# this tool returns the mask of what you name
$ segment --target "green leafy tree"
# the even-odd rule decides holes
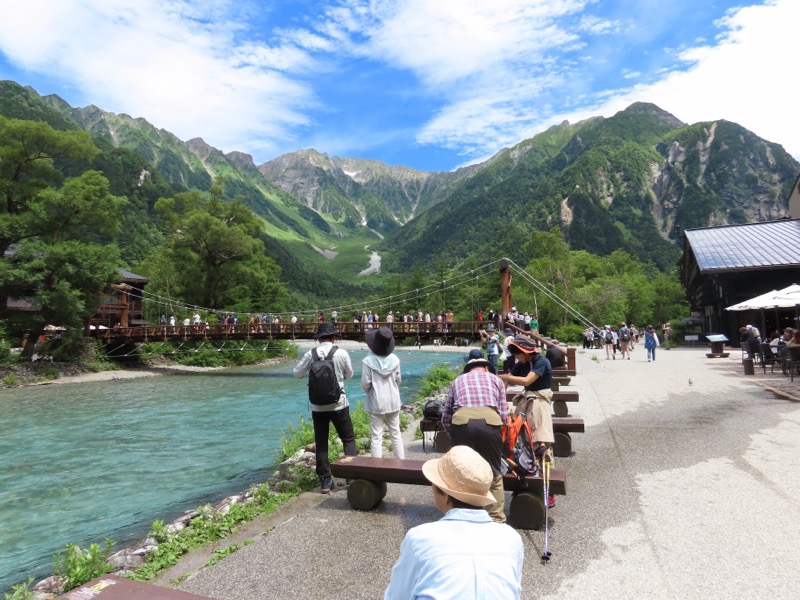
[[[119,258],[116,248],[106,248],[99,242],[117,229],[125,199],[110,194],[108,180],[98,172],[89,170],[77,176],[65,178],[54,161],[86,161],[98,152],[86,132],[57,131],[45,123],[11,120],[0,117],[0,194],[4,200],[0,213],[0,249],[7,258],[0,266],[0,289],[4,289],[2,306],[5,311],[7,297],[26,296],[34,310],[25,312],[4,311],[11,332],[28,331],[28,340],[23,351],[25,358],[33,354],[36,341],[47,323],[70,326],[79,332],[84,320],[94,313],[99,303],[97,292],[114,280]]]
[[[210,198],[196,191],[180,193],[171,198],[161,198],[155,205],[156,211],[162,216],[168,237],[167,242],[143,261],[138,269],[151,278],[151,289],[169,298],[181,300],[188,304],[209,308],[241,311],[282,310],[287,302],[288,296],[278,265],[264,254],[264,244],[259,238],[262,223],[251,211],[237,200],[226,202],[221,199],[224,179],[218,178],[210,191]]]
[[[45,215],[38,215],[42,207],[40,193],[49,188],[61,187],[64,177],[53,162],[58,159],[71,159],[88,160],[98,152],[88,132],[68,131],[57,131],[45,123],[4,118],[0,115],[0,194],[4,202],[0,210],[0,255],[4,254],[12,245],[41,234],[41,220]]]

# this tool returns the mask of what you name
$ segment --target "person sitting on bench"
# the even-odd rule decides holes
[[[505,501],[502,464],[503,447],[502,442],[502,425],[507,422],[509,410],[506,400],[504,382],[497,376],[495,366],[487,360],[479,348],[475,348],[464,357],[466,364],[461,375],[455,379],[451,385],[442,414],[442,425],[449,434],[454,446],[467,445],[477,451],[490,465],[494,478],[491,489],[496,499],[494,503],[485,508],[494,521],[504,523],[506,519],[504,509]]]
[[[555,441],[551,413],[552,387],[552,368],[549,360],[540,354],[538,346],[526,336],[515,336],[508,344],[509,351],[515,355],[516,362],[510,374],[502,374],[498,376],[507,384],[524,386],[525,390],[515,410],[525,413],[533,431],[536,456],[542,456]],[[552,493],[548,499],[548,507],[552,509],[555,505],[555,497]]]
[[[384,596],[385,600],[403,600],[415,598],[457,598],[461,600],[493,599],[500,600],[520,598],[524,551],[520,535],[509,525],[493,522],[483,507],[496,501],[489,489],[493,479],[492,468],[476,451],[467,446],[455,446],[441,458],[426,461],[421,468],[425,478],[431,482],[435,507],[446,516],[437,521],[420,525],[409,530],[401,545],[399,558],[392,570],[391,579]]]

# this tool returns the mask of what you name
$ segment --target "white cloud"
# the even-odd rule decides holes
[[[309,68],[311,58],[294,46],[272,47],[246,42],[237,46],[236,37],[244,25],[222,17],[233,4],[220,2],[197,3],[162,0],[136,0],[66,1],[30,0],[5,9],[0,25],[0,48],[14,63],[27,70],[48,74],[79,90],[82,97],[106,110],[142,116],[158,127],[165,127],[183,139],[200,136],[223,150],[247,150],[242,143],[265,145],[263,139],[291,135],[292,128],[309,123],[302,111],[312,103],[311,88],[286,75],[285,70]]]
[[[372,70],[412,75],[420,85],[408,94],[425,96],[427,122],[416,134],[417,143],[453,149],[469,160],[487,156],[565,119],[576,120],[600,114],[608,116],[636,101],[652,101],[687,122],[724,118],[741,124],[767,139],[782,142],[793,155],[800,156],[800,121],[794,118],[793,75],[786,61],[794,55],[794,25],[800,21],[800,1],[774,0],[732,12],[719,22],[720,34],[713,42],[698,36],[694,48],[667,49],[649,45],[658,34],[659,15],[680,13],[685,3],[650,0],[607,2],[584,0],[328,0],[331,4],[302,4],[318,13],[294,14],[288,25],[270,20],[271,4],[244,0],[29,0],[5,6],[0,24],[0,51],[19,68],[60,80],[86,104],[143,117],[185,139],[198,136],[225,151],[242,150],[264,156],[277,148],[288,149],[298,135],[350,148],[362,137],[365,144],[408,138],[407,122],[386,123],[379,133],[314,131],[314,111],[345,111],[347,106],[329,105],[315,74],[335,72],[355,59]],[[672,56],[673,64],[639,64],[614,44],[624,38],[640,54]],[[598,69],[615,74],[624,89],[601,82]],[[618,8],[620,19],[607,8]]]
[[[800,20],[800,3],[795,0],[775,0],[764,5],[747,7],[732,11],[718,23],[722,30],[715,45],[705,45],[686,50],[679,56],[689,68],[684,71],[670,71],[658,83],[636,86],[628,90],[612,91],[610,99],[573,113],[554,116],[549,122],[558,122],[566,118],[573,121],[599,114],[608,116],[636,101],[652,102],[688,123],[724,119],[738,123],[767,140],[781,143],[790,154],[800,158],[800,122],[797,118],[797,105],[791,64],[788,59],[796,54],[796,25]]]

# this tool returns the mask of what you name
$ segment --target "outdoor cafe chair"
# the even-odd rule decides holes
[[[784,374],[788,370],[792,383],[795,372],[800,366],[800,347],[787,347],[784,348],[783,362]]]
[[[772,347],[767,343],[761,343],[761,364],[764,374],[766,373],[766,368],[768,364],[771,368],[771,373],[774,374],[774,370],[775,364],[779,362],[780,358],[773,351]]]

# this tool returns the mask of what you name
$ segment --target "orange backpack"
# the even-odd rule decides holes
[[[525,413],[516,413],[510,416],[506,424],[502,428],[502,437],[504,452],[504,458],[510,470],[520,477],[531,476],[538,477],[540,473],[540,467],[534,450],[533,433]]]

